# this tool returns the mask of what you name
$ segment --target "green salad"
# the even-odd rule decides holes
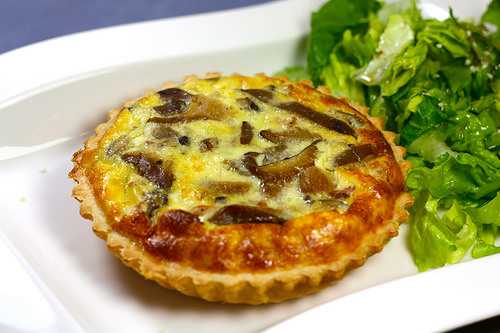
[[[474,259],[500,252],[500,246],[495,245],[500,231],[500,0],[493,0],[479,22],[457,20],[450,8],[449,18],[443,21],[423,18],[414,0],[388,4],[375,0],[329,0],[311,17],[311,32],[309,36],[306,67],[289,67],[278,73],[293,80],[310,79],[316,85],[327,85],[333,95],[347,98],[355,103],[369,107],[371,115],[384,118],[386,129],[398,133],[398,144],[407,148],[407,159],[411,161],[412,167],[407,176],[407,186],[417,200],[411,210],[409,244],[416,266],[422,271],[458,262],[469,252]]]

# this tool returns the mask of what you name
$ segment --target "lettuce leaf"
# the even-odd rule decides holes
[[[500,190],[500,170],[494,167],[475,156],[467,153],[456,153],[455,156],[446,155],[442,157],[431,167],[426,166],[411,169],[407,177],[407,184],[408,188],[415,192],[425,190],[429,191],[434,198],[439,199],[447,199],[458,200],[462,202],[479,202],[483,197],[494,194]]]
[[[377,96],[370,92],[375,89],[379,91],[378,87],[369,87],[368,90],[368,105],[370,108],[370,114],[375,117],[379,117],[383,119],[385,128],[391,131],[396,131],[396,126],[395,117],[396,111],[392,103],[388,99],[381,96]]]
[[[492,0],[482,17],[481,20],[482,23],[489,23],[496,26],[497,29],[496,32],[492,33],[490,37],[492,42],[498,50],[500,47],[500,0]]]
[[[400,142],[404,145],[408,145],[424,133],[429,130],[438,126],[447,120],[446,113],[441,108],[439,100],[433,97],[424,95],[420,95],[412,100],[415,106],[408,106],[409,111],[413,111],[405,125],[401,130],[400,135]]]
[[[417,71],[415,77],[411,79],[409,83],[404,86],[395,94],[388,97],[396,109],[395,121],[397,125],[396,130],[400,132],[405,126],[412,115],[419,110],[420,103],[427,97],[431,98],[443,113],[442,118],[447,118],[449,106],[444,91],[446,87],[443,84],[442,80],[436,80],[436,77],[439,77],[439,64],[431,60],[427,59],[420,67]],[[419,133],[425,133],[423,131]]]
[[[322,81],[329,87],[333,95],[339,97],[346,97],[355,102],[362,105],[365,104],[365,93],[363,85],[355,80],[353,74],[362,66],[366,64],[375,53],[379,37],[383,30],[381,24],[375,17],[370,22],[368,30],[366,34],[354,33],[349,29],[343,33],[341,42],[334,48],[330,56],[330,60],[329,65],[324,68],[321,77]]]
[[[500,27],[500,0],[492,0],[489,5],[487,9],[483,15],[480,22],[487,23],[485,22],[490,23],[496,26],[496,27]]]
[[[340,41],[345,30],[351,28],[364,30],[368,26],[370,14],[375,13],[380,9],[381,5],[377,0],[330,0],[323,5],[318,11],[312,14],[311,23],[311,32],[309,38],[307,60],[309,73],[314,84],[318,86],[321,82],[321,74],[323,70],[329,63],[331,53],[335,45]]]
[[[367,65],[356,73],[356,79],[367,85],[376,85],[380,83],[386,71],[393,61],[395,57],[413,42],[415,35],[410,25],[402,15],[392,15],[389,19],[387,26],[381,36],[377,50],[377,56],[370,61]]]
[[[313,30],[310,37],[308,68],[315,83],[327,84],[334,95],[347,97],[356,103],[368,105],[371,115],[384,118],[385,128],[398,133],[398,144],[406,147],[412,167],[407,176],[407,187],[418,199],[411,220],[411,250],[419,269],[424,270],[456,262],[472,247],[472,257],[479,257],[500,252],[500,223],[500,75],[500,0],[493,0],[481,20],[481,24],[457,20],[450,8],[450,18],[445,20],[423,19],[414,0],[405,0],[380,7],[378,1],[344,0],[329,0],[313,17]],[[351,9],[359,11],[356,15]]]
[[[472,73],[469,67],[464,66],[463,61],[458,61],[454,62],[451,62],[444,65],[440,68],[440,72],[444,77],[446,81],[448,86],[454,94],[463,93],[463,97],[468,98],[471,89],[472,81]]]
[[[346,30],[343,35],[340,46],[341,47],[340,52],[347,61],[358,68],[367,64],[376,52],[377,45],[380,35],[378,21],[372,20],[370,23],[370,28],[366,35],[358,34],[353,34],[351,30]]]
[[[359,104],[365,104],[363,87],[360,83],[355,81],[351,76],[356,69],[354,66],[346,62],[341,62],[335,52],[330,55],[330,65],[323,70],[322,77],[325,83],[330,89],[332,95],[338,97],[346,97]]]
[[[498,192],[495,197],[491,200],[485,204],[480,207],[472,208],[468,209],[468,212],[472,217],[477,224],[489,225],[493,225],[500,228],[500,195]]]
[[[419,40],[427,43],[434,57],[443,61],[449,60],[450,56],[454,58],[468,58],[471,54],[471,46],[468,40],[467,31],[455,23],[454,19],[449,19],[444,21],[432,20],[427,21],[424,29],[419,33],[418,38]]]
[[[451,156],[455,156],[457,154],[449,148],[445,141],[446,139],[446,133],[441,130],[433,130],[424,134],[412,142],[408,147],[408,152],[417,155],[421,156],[425,161],[430,162],[437,162],[442,156],[447,154]]]
[[[490,224],[480,225],[478,231],[478,239],[471,252],[471,256],[474,258],[478,258],[491,255],[500,253],[500,246],[496,246],[495,242],[500,232],[499,228],[494,226]]]
[[[499,253],[500,253],[500,246],[496,246],[495,243],[497,238],[500,233],[500,191],[494,198],[482,206],[474,208],[469,208],[468,212],[478,227],[478,239],[471,252],[472,257],[477,258]]]
[[[394,2],[385,3],[383,7],[379,10],[378,15],[379,19],[386,24],[392,15],[401,14],[405,14],[410,17],[415,17],[419,20],[421,20],[421,16],[419,11],[417,7],[416,0],[402,0]]]
[[[382,96],[390,96],[394,94],[412,78],[414,77],[420,65],[423,63],[427,56],[428,46],[423,43],[418,43],[414,46],[410,47],[403,53],[395,58],[384,75],[381,81],[381,92]]]
[[[461,260],[472,245],[476,237],[477,229],[470,217],[457,202],[453,202],[450,208],[441,215],[438,211],[439,207],[438,200],[429,195],[426,191],[422,191],[418,197],[413,208],[410,224],[410,245],[415,263],[420,271],[424,271],[433,268],[455,263]]]
[[[471,112],[460,112],[449,120],[449,125],[447,130],[450,146],[454,151],[468,152],[487,162],[496,168],[500,168],[500,160],[495,153],[487,149],[487,138],[497,133],[495,121],[491,116],[489,112],[482,112],[477,115]]]

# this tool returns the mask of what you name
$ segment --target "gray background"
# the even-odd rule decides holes
[[[0,53],[32,43],[54,37],[81,31],[120,24],[153,19],[172,17],[239,7],[270,2],[270,0],[0,0]]]

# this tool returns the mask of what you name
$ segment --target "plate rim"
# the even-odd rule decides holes
[[[309,25],[309,13],[320,5],[323,0],[276,0],[266,3],[219,11],[124,24],[79,32],[49,39],[25,46],[0,54],[0,72],[10,83],[0,90],[0,103],[1,107],[14,103],[20,98],[26,98],[27,94],[59,81],[118,66],[135,64],[146,60],[165,59],[194,54],[220,51],[253,46],[303,36],[307,33]],[[182,43],[163,45],[157,41],[174,32],[177,39],[183,39]],[[259,24],[253,25],[250,31],[243,22],[251,23],[251,19],[260,19]],[[277,15],[285,11],[288,16]],[[97,49],[99,53],[91,52]]]
[[[493,296],[500,294],[497,278],[500,274],[500,254],[490,256],[450,265],[400,278],[357,291],[312,308],[267,328],[264,332],[269,333],[303,332],[308,326],[304,323],[317,322],[329,320],[334,313],[336,317],[335,327],[341,331],[355,332],[384,330],[386,332],[409,332],[446,331],[499,315],[500,311],[500,302]],[[468,300],[456,302],[452,296],[463,297],[460,293],[463,288],[464,279],[452,279],[457,275],[467,276],[467,282],[469,286],[481,286],[477,289],[469,288],[466,293]],[[352,314],[364,305],[363,309],[370,309],[369,320],[353,320]],[[316,331],[323,332],[330,332],[329,328],[317,323]],[[390,313],[390,320],[382,322],[376,318],[386,318]],[[432,318],[432,325],[428,324],[424,318]],[[456,313],[464,315],[456,319]],[[383,295],[383,303],[379,301]],[[412,323],[413,327],[409,327],[408,323]],[[434,316],[438,313],[443,315]]]

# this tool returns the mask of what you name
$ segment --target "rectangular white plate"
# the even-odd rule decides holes
[[[13,304],[0,299],[0,327],[15,327],[38,332],[83,330],[89,332],[256,332],[322,303],[377,285],[417,273],[405,244],[406,227],[402,227],[400,236],[391,241],[382,252],[369,259],[367,263],[327,289],[314,295],[276,305],[246,306],[215,304],[184,296],[147,281],[120,263],[107,251],[102,241],[93,235],[88,222],[82,220],[78,213],[79,204],[69,195],[74,184],[67,178],[72,153],[80,148],[85,138],[96,125],[104,120],[107,112],[125,100],[140,96],[146,89],[154,89],[167,80],[179,80],[186,74],[202,74],[209,71],[250,74],[261,72],[272,73],[286,65],[303,60],[304,38],[307,32],[310,12],[319,6],[321,1],[290,0],[239,10],[131,25],[78,34],[33,45],[0,56],[0,69],[3,85],[0,94],[0,209],[2,216],[0,230],[49,303],[35,301],[23,309],[25,320],[14,321],[7,311]],[[27,292],[27,284],[11,275],[9,287],[2,292],[26,298],[36,291]],[[493,304],[487,309],[444,326],[448,327],[500,312],[500,306]],[[363,311],[373,311],[362,305],[378,299],[369,294],[355,303],[359,318],[363,318]],[[499,273],[500,261],[498,257],[473,263]],[[40,310],[47,311],[46,320],[38,318],[37,325],[25,326]],[[400,287],[387,284],[383,286],[393,294]],[[414,277],[426,276],[431,281],[442,281],[429,273]],[[336,321],[332,318],[332,322],[325,322],[326,327],[333,329]],[[332,315],[345,316],[338,308]],[[13,263],[4,270],[15,270]]]

